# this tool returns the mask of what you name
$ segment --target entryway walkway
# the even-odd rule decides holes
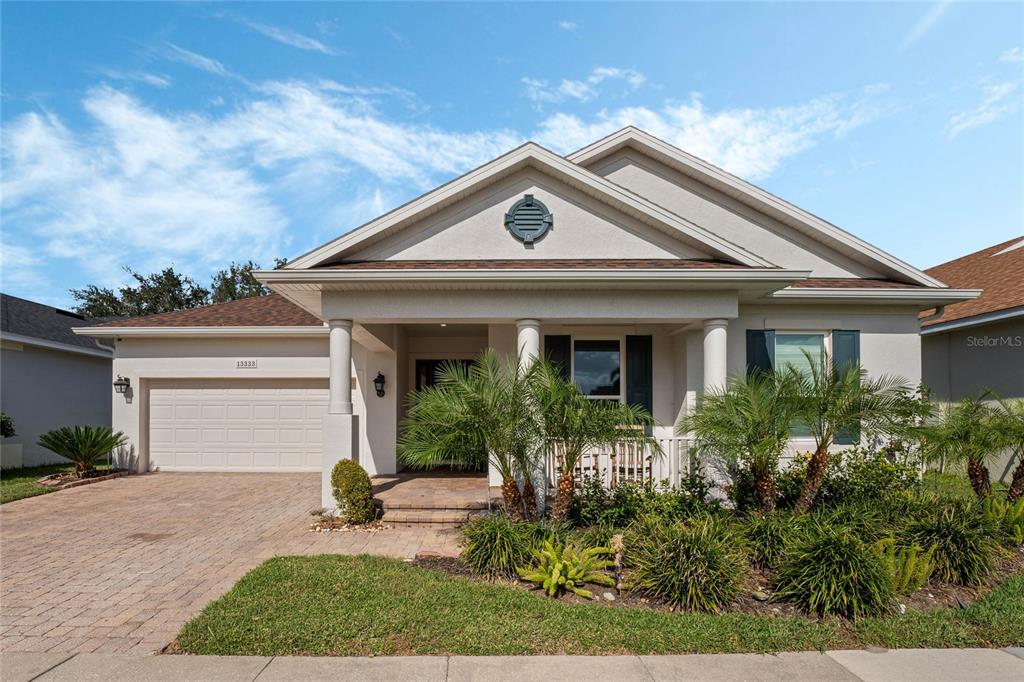
[[[0,514],[0,651],[146,653],[160,650],[174,638],[181,626],[211,601],[226,592],[241,576],[271,556],[330,553],[351,554],[366,553],[411,558],[421,550],[457,554],[457,536],[453,530],[425,528],[323,533],[308,532],[312,511],[320,506],[320,475],[316,473],[156,473],[113,480],[3,504]]]
[[[402,473],[392,476],[380,476],[373,479],[374,497],[383,503],[383,521],[396,527],[429,528],[456,528],[474,516],[484,512],[500,501],[500,487],[489,490],[486,474],[442,471],[431,472]]]
[[[360,658],[171,656],[127,656],[92,654],[5,654],[0,657],[0,676],[7,682],[52,682],[97,679],[116,681],[181,682],[215,680],[227,682],[356,681],[394,680],[444,682],[486,680],[490,682],[570,681],[592,682],[596,680],[647,681],[689,680],[724,681],[735,680],[801,682],[841,680],[880,682],[941,682],[974,679],[989,682],[1009,682],[1024,679],[1024,649],[971,649],[967,650],[925,650],[802,652],[773,655],[743,654],[716,655],[571,657],[567,656],[509,657],[392,657]]]

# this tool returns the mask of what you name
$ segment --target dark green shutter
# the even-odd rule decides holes
[[[570,379],[571,363],[571,337],[568,335],[545,335],[544,339],[545,349],[547,359],[555,365],[560,370],[560,374],[566,379]]]
[[[839,370],[850,367],[858,367],[860,363],[859,331],[853,330],[832,330],[832,363]],[[859,428],[851,431],[842,430],[836,434],[835,443],[840,444],[857,444],[860,439]]]
[[[747,348],[747,376],[757,373],[770,373],[774,370],[775,360],[775,330],[747,330],[746,334]]]
[[[642,407],[653,414],[653,348],[652,335],[627,335],[626,340],[626,360],[625,364],[626,380],[626,403]]]

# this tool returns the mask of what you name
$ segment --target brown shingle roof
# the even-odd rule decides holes
[[[921,285],[898,282],[890,280],[855,278],[828,278],[821,277],[802,280],[792,284],[790,288],[831,288],[878,289],[915,289],[926,288]]]
[[[924,322],[925,327],[1016,307],[1024,306],[1024,237],[1016,237],[1007,241],[926,270],[927,273],[952,287],[982,289],[983,293],[978,298],[946,306],[943,316]]]
[[[583,268],[614,269],[626,268],[659,269],[744,269],[748,266],[723,261],[687,259],[489,259],[477,260],[401,260],[349,261],[318,266],[319,269],[359,270],[474,269],[564,269]]]
[[[272,294],[267,296],[255,297],[184,310],[130,318],[109,322],[96,327],[227,327],[250,326],[289,327],[322,327],[323,321],[279,295]]]

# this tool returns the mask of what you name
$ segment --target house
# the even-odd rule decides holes
[[[37,444],[38,437],[49,430],[70,425],[111,426],[111,373],[113,350],[95,339],[78,335],[71,330],[100,321],[87,319],[75,313],[0,293],[0,409],[12,418],[17,435],[3,440],[1,461],[3,469],[66,462],[63,458]]]
[[[124,395],[114,395],[114,422],[138,447],[140,468],[172,470],[321,470],[323,504],[332,507],[328,473],[339,458],[354,457],[373,475],[396,472],[396,441],[406,393],[432,381],[431,368],[445,359],[471,359],[487,347],[526,360],[544,353],[568,365],[579,386],[594,399],[629,401],[648,406],[661,424],[653,435],[671,441],[677,418],[694,404],[697,395],[754,366],[802,361],[802,351],[828,350],[836,359],[860,360],[871,373],[898,373],[915,382],[920,379],[919,311],[975,298],[979,292],[956,289],[809,213],[631,126],[564,157],[529,142],[295,259],[282,269],[257,273],[275,295],[79,329],[79,333],[115,342],[114,372],[131,382]]]
[[[937,399],[956,400],[990,390],[1005,398],[1024,398],[1024,236],[1004,242],[929,269],[927,273],[953,286],[980,289],[983,293],[975,299],[943,306],[922,319],[922,380]]]

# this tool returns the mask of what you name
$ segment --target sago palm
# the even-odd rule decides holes
[[[535,369],[520,370],[515,358],[503,359],[488,349],[468,368],[459,363],[446,363],[439,371],[436,385],[411,395],[407,414],[398,443],[398,454],[401,461],[412,468],[427,469],[446,464],[467,468],[479,466],[484,461],[489,461],[502,477],[502,495],[507,513],[514,518],[533,518],[535,511],[530,481],[540,461],[543,444],[543,435],[534,398]],[[526,482],[522,491],[518,485],[517,478]]]
[[[64,427],[42,434],[37,441],[39,445],[50,450],[74,463],[76,476],[80,477],[93,470],[101,460],[126,442],[124,434],[119,431],[115,432],[110,427],[75,426]]]
[[[573,382],[563,377],[555,367],[547,362],[538,362],[536,368],[534,384],[548,446],[557,459],[560,471],[551,515],[557,519],[567,518],[571,510],[576,488],[575,470],[584,454],[589,450],[621,444],[628,444],[647,449],[656,457],[661,454],[657,441],[646,433],[646,428],[653,425],[653,418],[645,408],[606,400],[592,400],[583,395]]]
[[[927,460],[934,461],[960,461],[966,464],[968,478],[977,497],[984,499],[991,494],[991,484],[987,463],[1000,448],[1000,434],[996,427],[993,409],[979,398],[967,397],[956,403],[946,403],[939,406],[933,419],[920,429],[922,451]]]
[[[858,365],[835,366],[824,353],[815,358],[805,351],[808,368],[806,372],[791,366],[787,370],[793,383],[795,420],[809,430],[816,444],[794,510],[798,512],[805,512],[811,507],[821,486],[830,458],[830,451],[838,435],[861,430],[876,434],[898,437],[915,426],[898,417],[906,413],[905,407],[912,398],[912,388],[901,378],[888,374],[873,379]]]
[[[999,399],[992,420],[999,441],[999,445],[1010,450],[1011,456],[1011,462],[1015,462],[1010,485],[1007,495],[1007,500],[1012,503],[1024,496],[1024,399]]]
[[[759,374],[731,380],[725,390],[704,395],[693,413],[682,419],[677,428],[680,433],[692,432],[699,450],[714,454],[730,462],[739,462],[748,469],[754,481],[754,494],[759,510],[770,513],[775,507],[775,477],[779,460],[789,438],[791,424],[795,408],[793,397],[793,378],[788,374]]]

